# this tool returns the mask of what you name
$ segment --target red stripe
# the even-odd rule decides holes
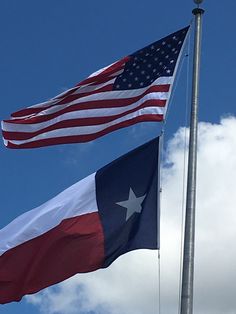
[[[29,115],[36,114],[44,110],[46,110],[56,105],[62,105],[68,103],[77,99],[83,97],[98,93],[112,91],[113,85],[112,83],[101,88],[96,89],[92,91],[84,93],[72,94],[76,91],[74,90],[63,96],[54,100],[58,100],[54,104],[48,105],[44,105],[40,107],[36,107],[28,108],[23,109],[11,114],[12,117],[15,118],[24,119],[24,117]]]
[[[4,120],[4,122],[18,124],[28,124],[39,123],[44,122],[57,117],[62,114],[79,110],[106,108],[124,107],[136,102],[146,95],[152,92],[168,92],[170,88],[170,84],[161,85],[153,86],[149,88],[143,93],[141,95],[130,98],[118,99],[112,99],[100,100],[86,101],[82,103],[75,104],[62,109],[54,113],[45,115],[37,116],[30,118],[26,119],[8,120]],[[159,100],[160,104],[158,105],[162,107],[166,105],[166,100]]]
[[[66,97],[68,97],[73,93],[80,87],[87,84],[94,85],[100,84],[108,81],[112,79],[112,74],[114,74],[120,70],[124,67],[124,63],[128,61],[131,57],[126,57],[121,60],[117,62],[99,74],[95,76],[88,78],[77,84],[74,88],[70,89],[67,93],[65,93],[60,97],[58,97],[58,101],[65,98]],[[41,108],[47,109],[54,105],[50,105],[44,107],[38,108],[40,107],[25,108],[16,112],[12,113],[11,116],[15,118],[37,113],[41,111],[43,109]],[[57,95],[56,97],[53,99],[57,99]]]
[[[7,140],[26,140],[32,138],[36,136],[53,130],[67,128],[72,127],[87,126],[105,124],[125,116],[126,115],[147,107],[164,107],[166,101],[164,102],[159,100],[155,100],[151,99],[146,101],[139,106],[132,109],[116,115],[99,117],[92,117],[73,119],[61,121],[47,127],[34,132],[19,132],[21,131],[14,132],[6,131],[2,131],[3,137]]]
[[[64,220],[61,224],[42,235],[36,238],[26,242],[4,253],[0,258],[0,303],[2,304],[14,301],[18,301],[26,294],[31,294],[51,285],[67,279],[77,273],[81,273],[93,271],[102,267],[104,259],[104,237],[98,212],[85,215]]]
[[[75,86],[80,86],[93,83],[93,84],[95,83],[99,84],[100,80],[104,79],[105,78],[109,75],[110,76],[123,68],[124,68],[126,62],[129,61],[130,57],[124,57],[124,58],[115,63],[97,75],[89,77],[78,84]]]
[[[133,125],[140,122],[160,122],[164,119],[163,115],[151,114],[147,114],[149,115],[144,115],[136,117],[135,118],[124,121],[117,124],[109,127],[99,132],[91,134],[84,135],[66,136],[61,137],[57,138],[53,138],[43,139],[22,144],[17,145],[10,142],[7,143],[7,147],[10,148],[16,149],[27,148],[35,148],[49,146],[54,145],[74,143],[79,143],[88,142],[105,135],[113,131],[126,127]]]
[[[73,101],[80,98],[85,97],[90,95],[99,93],[104,92],[112,91],[113,87],[113,84],[108,84],[110,85],[107,85],[89,92],[79,93],[68,96],[60,100],[57,104],[57,105],[61,105],[72,102]],[[52,104],[51,107],[53,106]]]
[[[47,109],[53,106],[54,105],[47,105],[43,106],[43,104],[41,107],[31,108],[26,108],[13,113],[11,115],[12,118],[21,118],[35,113],[36,114],[43,110]],[[11,121],[10,119],[9,121]]]

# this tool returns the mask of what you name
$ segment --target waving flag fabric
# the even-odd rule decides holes
[[[163,121],[167,107],[179,59],[189,27],[186,27],[118,61],[107,67],[96,72],[73,88],[43,103],[26,108],[12,114],[11,119],[2,121],[2,130],[5,145],[10,148],[32,148],[51,145],[91,141],[112,131],[144,121]]]
[[[13,301],[18,301],[26,294],[31,294],[51,285],[66,279],[77,273],[89,272],[101,268],[106,268],[121,255],[129,251],[137,249],[159,249],[159,210],[158,205],[159,199],[158,194],[159,188],[158,181],[159,157],[158,159],[159,142],[158,138],[141,146],[116,160],[80,181],[39,207],[23,214],[14,220],[0,231],[0,303],[5,303]]]

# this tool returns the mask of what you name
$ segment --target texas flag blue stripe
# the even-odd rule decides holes
[[[107,267],[122,254],[137,249],[159,249],[159,239],[158,174],[159,162],[158,157],[159,137],[143,145],[114,161],[93,174],[76,183],[52,199],[40,206],[18,217],[0,231],[0,303],[7,303],[13,301],[19,301],[25,295],[37,292],[42,289],[66,279],[78,273],[88,272]]]

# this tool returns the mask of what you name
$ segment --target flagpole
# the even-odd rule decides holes
[[[198,120],[199,87],[200,60],[201,46],[202,15],[205,11],[198,6],[202,3],[202,0],[193,0],[198,5],[192,12],[195,17],[195,28],[194,51],[193,69],[192,92],[192,104],[191,115],[190,132],[189,145],[188,168],[187,188],[186,205],[185,224],[184,247],[182,279],[181,302],[181,314],[193,314],[193,291],[194,269],[194,256],[195,234],[195,214],[196,192],[196,179],[197,157],[197,142]]]

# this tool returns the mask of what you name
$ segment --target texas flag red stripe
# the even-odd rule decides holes
[[[31,294],[51,285],[64,280],[76,274],[93,271],[102,267],[104,260],[104,236],[98,212],[88,214],[63,220],[60,224],[47,232],[39,236],[13,248],[4,253],[0,258],[0,303],[6,303],[10,301],[19,301],[26,294]]]

